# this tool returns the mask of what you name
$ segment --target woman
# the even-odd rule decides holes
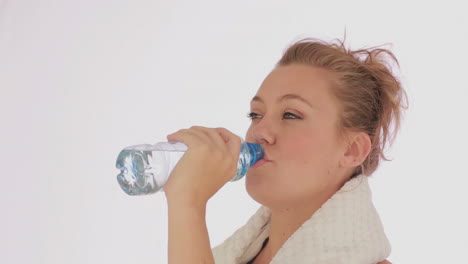
[[[399,82],[392,74],[382,55],[388,55],[397,62],[391,51],[376,48],[351,51],[345,48],[343,42],[329,43],[318,40],[307,39],[297,42],[288,48],[275,68],[265,79],[251,103],[251,124],[246,135],[246,141],[259,143],[265,148],[265,159],[249,170],[246,176],[246,187],[250,196],[263,205],[249,221],[222,244],[211,250],[205,219],[206,202],[234,175],[241,144],[240,138],[224,128],[193,127],[168,135],[167,140],[184,142],[189,148],[174,170],[165,187],[169,214],[169,263],[176,263],[309,263],[379,263],[390,255],[390,246],[377,213],[372,203],[367,178],[377,169],[380,159],[386,159],[383,153],[386,143],[393,140],[399,127],[403,99],[406,95]],[[392,122],[394,126],[393,135],[390,126]]]

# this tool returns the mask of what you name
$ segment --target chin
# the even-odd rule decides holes
[[[251,170],[247,173],[245,182],[247,191],[250,192],[255,192],[255,190],[258,190],[266,187],[266,185],[270,185],[272,183],[271,178],[273,177],[269,177],[264,173],[259,173],[261,172]]]
[[[247,193],[257,202],[263,205],[268,206],[275,200],[278,198],[278,192],[275,187],[274,181],[270,178],[265,177],[260,175],[251,174],[246,176],[246,181],[245,181]]]

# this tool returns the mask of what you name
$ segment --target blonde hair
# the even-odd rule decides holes
[[[361,166],[356,168],[352,177],[360,174],[371,175],[378,167],[380,159],[388,161],[384,153],[387,143],[392,144],[400,127],[402,115],[402,109],[408,109],[408,98],[399,80],[394,75],[389,61],[393,60],[399,68],[398,61],[392,52],[386,49],[375,47],[365,49],[351,50],[345,47],[344,41],[338,40],[329,42],[308,38],[296,42],[287,49],[275,67],[286,66],[292,64],[303,64],[323,68],[333,73],[336,78],[336,82],[332,84],[332,94],[338,99],[342,107],[338,125],[341,136],[347,131],[365,131],[371,138],[371,150]],[[390,129],[393,121],[393,130]]]

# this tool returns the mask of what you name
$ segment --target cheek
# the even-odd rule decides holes
[[[295,191],[299,197],[303,195],[314,194],[322,190],[323,186],[326,182],[326,177],[330,168],[334,163],[334,158],[333,153],[335,148],[331,138],[324,133],[320,136],[320,132],[312,135],[310,133],[302,135],[297,134],[289,140],[289,143],[282,148],[282,161],[285,166],[280,166],[280,175],[286,175],[288,180],[283,183],[283,188]],[[294,197],[296,194],[290,194]]]
[[[286,157],[306,157],[312,154],[317,152],[320,141],[316,136],[313,136],[309,133],[305,134],[292,134],[287,141],[287,142],[283,149],[285,153]]]
[[[334,145],[330,136],[327,136],[327,133],[321,132],[316,133],[298,134],[293,135],[288,141],[282,149],[282,155],[284,159],[296,165],[304,166],[308,167],[309,166],[314,167],[326,165],[327,159],[330,158],[333,151]]]

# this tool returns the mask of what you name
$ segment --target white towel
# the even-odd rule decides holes
[[[270,263],[275,264],[362,264],[375,264],[387,258],[391,250],[390,244],[386,236],[379,216],[373,204],[367,176],[360,175],[350,180],[315,212],[282,246]],[[259,252],[264,241],[269,235],[269,228],[271,211],[263,205],[248,221],[245,225],[240,228],[230,237],[221,244],[212,249],[216,264],[243,264],[251,260]]]

